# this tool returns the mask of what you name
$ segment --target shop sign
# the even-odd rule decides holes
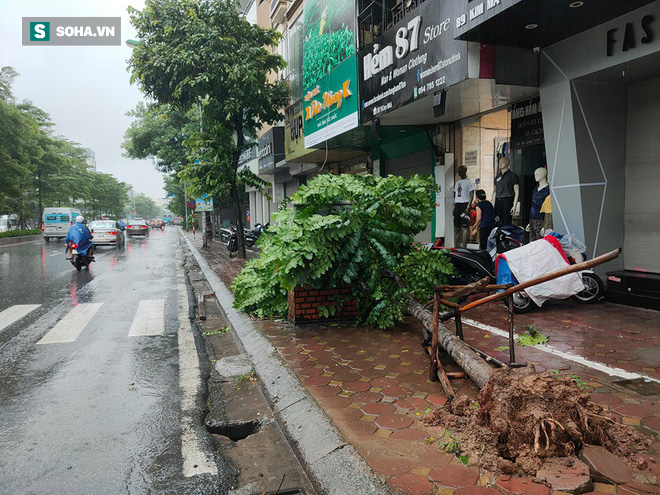
[[[467,79],[468,75],[467,52],[467,42],[455,40],[454,27],[452,23],[453,2],[429,1],[423,3],[372,43],[366,46],[358,53],[360,79],[361,113],[362,124],[368,122],[381,115],[403,106],[417,99]]]
[[[304,6],[304,16],[305,42],[303,46],[303,112],[304,144],[307,149],[358,126],[358,106],[357,61],[355,53],[355,2],[351,0],[306,0]]]
[[[303,113],[301,110],[285,121],[285,131],[284,135],[285,141],[285,155],[287,161],[300,157],[306,153],[306,149],[304,143],[304,132]]]
[[[238,162],[239,166],[244,164],[256,158],[257,158],[257,145],[255,144],[244,150],[243,150],[239,156]]]
[[[467,167],[477,167],[478,152],[473,150],[474,151],[469,151],[465,152],[464,165]]]
[[[626,52],[636,48],[638,42],[642,45],[647,45],[653,42],[654,36],[654,32],[652,26],[655,20],[655,15],[644,15],[641,20],[638,26],[633,22],[627,22],[622,30],[616,27],[609,29],[606,36],[607,48],[606,52],[608,57],[613,56],[616,51]]]
[[[284,127],[274,127],[263,136],[259,140],[257,148],[258,167],[259,173],[263,173],[273,170],[277,162],[284,159]]]
[[[452,22],[456,29],[455,37],[459,37],[482,23],[516,4],[523,0],[469,0],[461,10],[453,16]]]
[[[540,97],[536,97],[513,105],[511,113],[511,148],[520,148],[544,143],[544,136]]]

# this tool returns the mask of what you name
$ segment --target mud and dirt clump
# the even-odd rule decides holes
[[[496,474],[533,476],[546,459],[557,457],[576,457],[584,444],[600,445],[633,465],[637,453],[645,451],[651,441],[638,432],[617,422],[615,418],[596,403],[569,378],[526,370],[501,369],[495,372],[481,393],[478,402],[464,396],[458,397],[442,409],[430,414],[426,419],[427,425],[443,427],[455,439],[449,449],[445,443],[445,450],[460,451],[466,459]]]

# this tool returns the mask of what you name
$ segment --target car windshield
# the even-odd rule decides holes
[[[134,219],[130,221],[129,225],[146,225],[146,223],[144,220],[140,219]]]
[[[111,229],[115,227],[115,226],[113,221],[95,221],[90,223],[90,228],[94,228],[99,229],[106,228]]]

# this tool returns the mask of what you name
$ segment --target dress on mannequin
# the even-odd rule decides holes
[[[544,214],[541,210],[546,199],[549,195],[549,185],[547,179],[547,170],[542,167],[536,169],[534,173],[535,180],[537,181],[537,187],[533,190],[529,216],[529,222],[530,242],[542,238],[542,233],[544,222]]]

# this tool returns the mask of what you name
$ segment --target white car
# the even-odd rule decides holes
[[[98,220],[90,222],[88,227],[93,236],[92,242],[96,245],[112,245],[121,248],[124,246],[125,241],[124,234],[115,221],[111,220]]]

